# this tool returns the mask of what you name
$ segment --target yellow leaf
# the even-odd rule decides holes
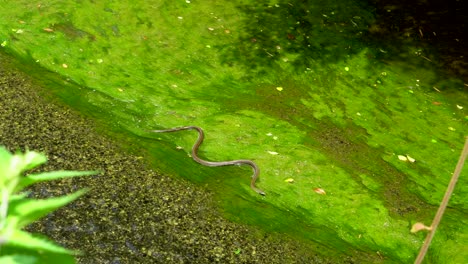
[[[407,159],[409,162],[414,163],[415,161],[416,160],[408,155],[406,155]]]
[[[398,159],[402,161],[408,161],[408,158],[407,157],[402,155],[398,155]]]
[[[294,179],[293,178],[290,178],[283,180],[288,183],[293,183],[294,181]]]

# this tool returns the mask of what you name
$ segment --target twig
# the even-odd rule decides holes
[[[415,264],[420,264],[423,260],[434,235],[442,217],[447,206],[454,189],[457,181],[461,172],[466,158],[468,154],[468,135],[465,140],[465,144],[452,177],[445,194],[431,225],[432,229],[427,235],[423,245],[421,248],[419,253],[415,261]]]

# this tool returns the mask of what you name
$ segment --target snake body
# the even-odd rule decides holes
[[[257,193],[264,196],[265,192],[257,188],[255,184],[260,174],[260,170],[256,163],[250,160],[240,159],[242,160],[222,161],[209,161],[201,159],[198,155],[198,150],[204,139],[204,134],[203,129],[197,126],[186,126],[182,127],[179,127],[161,130],[150,130],[150,132],[160,133],[169,132],[174,132],[184,130],[197,130],[199,135],[197,140],[193,146],[191,152],[193,160],[203,165],[213,167],[235,165],[248,165],[252,167],[254,173],[251,180],[250,185],[251,189]]]

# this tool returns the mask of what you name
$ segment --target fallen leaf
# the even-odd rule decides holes
[[[274,155],[278,155],[279,153],[272,151],[267,151],[269,154]]]
[[[53,32],[54,30],[50,28],[44,28],[43,30],[47,32]]]
[[[326,195],[325,189],[324,191],[322,188],[315,188],[312,190],[318,194],[322,195]]]
[[[407,157],[402,155],[398,155],[398,159],[402,161],[408,161]]]
[[[432,103],[432,104],[438,106],[442,104],[443,103],[435,101],[433,102]]]
[[[283,89],[283,87],[277,87],[276,88],[278,91],[282,91]]]
[[[432,227],[429,227],[423,224],[419,222],[415,223],[412,227],[410,232],[413,233],[414,233],[418,232],[422,230],[431,231],[432,229]]]
[[[293,178],[290,178],[283,180],[288,183],[293,183],[294,181],[294,179]]]
[[[62,64],[63,69],[64,68],[68,68],[68,65],[66,64]]]
[[[409,162],[414,163],[415,161],[416,160],[408,155],[406,155],[407,159]]]

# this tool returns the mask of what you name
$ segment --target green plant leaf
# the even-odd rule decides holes
[[[15,194],[11,195],[9,199],[10,203],[15,201],[19,201],[27,197],[28,193],[26,192],[21,192],[23,193]]]
[[[0,256],[10,257],[11,256],[22,256],[35,258],[36,261],[31,263],[44,264],[75,264],[76,262],[74,256],[69,254],[51,252],[49,251],[39,250],[21,247],[20,247],[7,243],[2,245],[0,249]],[[39,234],[34,234],[33,237],[37,237],[43,240],[48,240],[47,237],[43,236]],[[26,263],[28,264],[32,262],[27,262],[27,259],[21,259],[20,262],[12,262],[21,264]],[[0,263],[4,263],[1,259]],[[79,253],[78,251],[74,253]]]
[[[19,152],[13,155],[8,152],[5,147],[1,146],[0,149],[0,165],[2,176],[0,179],[7,181],[19,176],[22,172],[33,168],[37,166],[46,162],[47,160],[46,156],[37,152],[32,151],[28,151],[23,154]]]
[[[15,189],[15,192],[21,191],[23,189],[35,183],[51,180],[81,176],[85,176],[92,175],[99,173],[99,171],[54,171],[50,172],[46,172],[37,174],[31,174],[21,178],[20,182],[19,183]]]
[[[23,157],[23,166],[22,171],[24,171],[29,170],[47,162],[47,157],[43,154],[33,151],[25,151],[27,152],[22,155]],[[21,154],[15,154],[15,156],[19,155]]]
[[[95,171],[58,171],[33,174],[22,177],[22,173],[46,162],[48,157],[40,153],[32,151],[27,151],[23,154],[18,152],[13,155],[4,147],[0,146],[0,192],[2,195],[2,214],[0,235],[0,263],[23,264],[45,263],[52,264],[74,264],[76,259],[70,254],[78,254],[78,252],[68,250],[40,235],[33,235],[20,229],[51,212],[73,201],[86,192],[86,190],[81,190],[69,195],[40,200],[28,199],[26,192],[18,193],[19,191],[32,184],[43,181],[79,176],[89,175],[99,173]]]
[[[8,245],[14,247],[19,248],[23,248],[38,251],[43,251],[56,253],[63,254],[74,254],[78,253],[64,248],[47,239],[35,236],[31,234],[21,230],[15,230],[8,240]]]
[[[13,155],[9,152],[2,146],[0,146],[0,169],[1,167],[0,174],[0,186],[7,186],[9,180],[12,176],[12,172],[10,170],[11,163],[12,161]]]
[[[9,214],[7,218],[7,223],[10,218],[15,217],[19,219],[17,228],[21,228],[39,219],[49,213],[71,202],[79,197],[84,194],[87,190],[83,189],[69,195],[41,200],[26,199],[11,201],[10,205]]]
[[[6,149],[5,147],[1,146],[0,147],[0,168],[7,168],[10,166],[10,162],[13,155],[7,150]],[[3,172],[3,169],[2,170]]]
[[[5,264],[33,264],[37,263],[37,258],[32,256],[22,255],[7,255],[9,256],[4,256],[0,257],[0,263]]]

